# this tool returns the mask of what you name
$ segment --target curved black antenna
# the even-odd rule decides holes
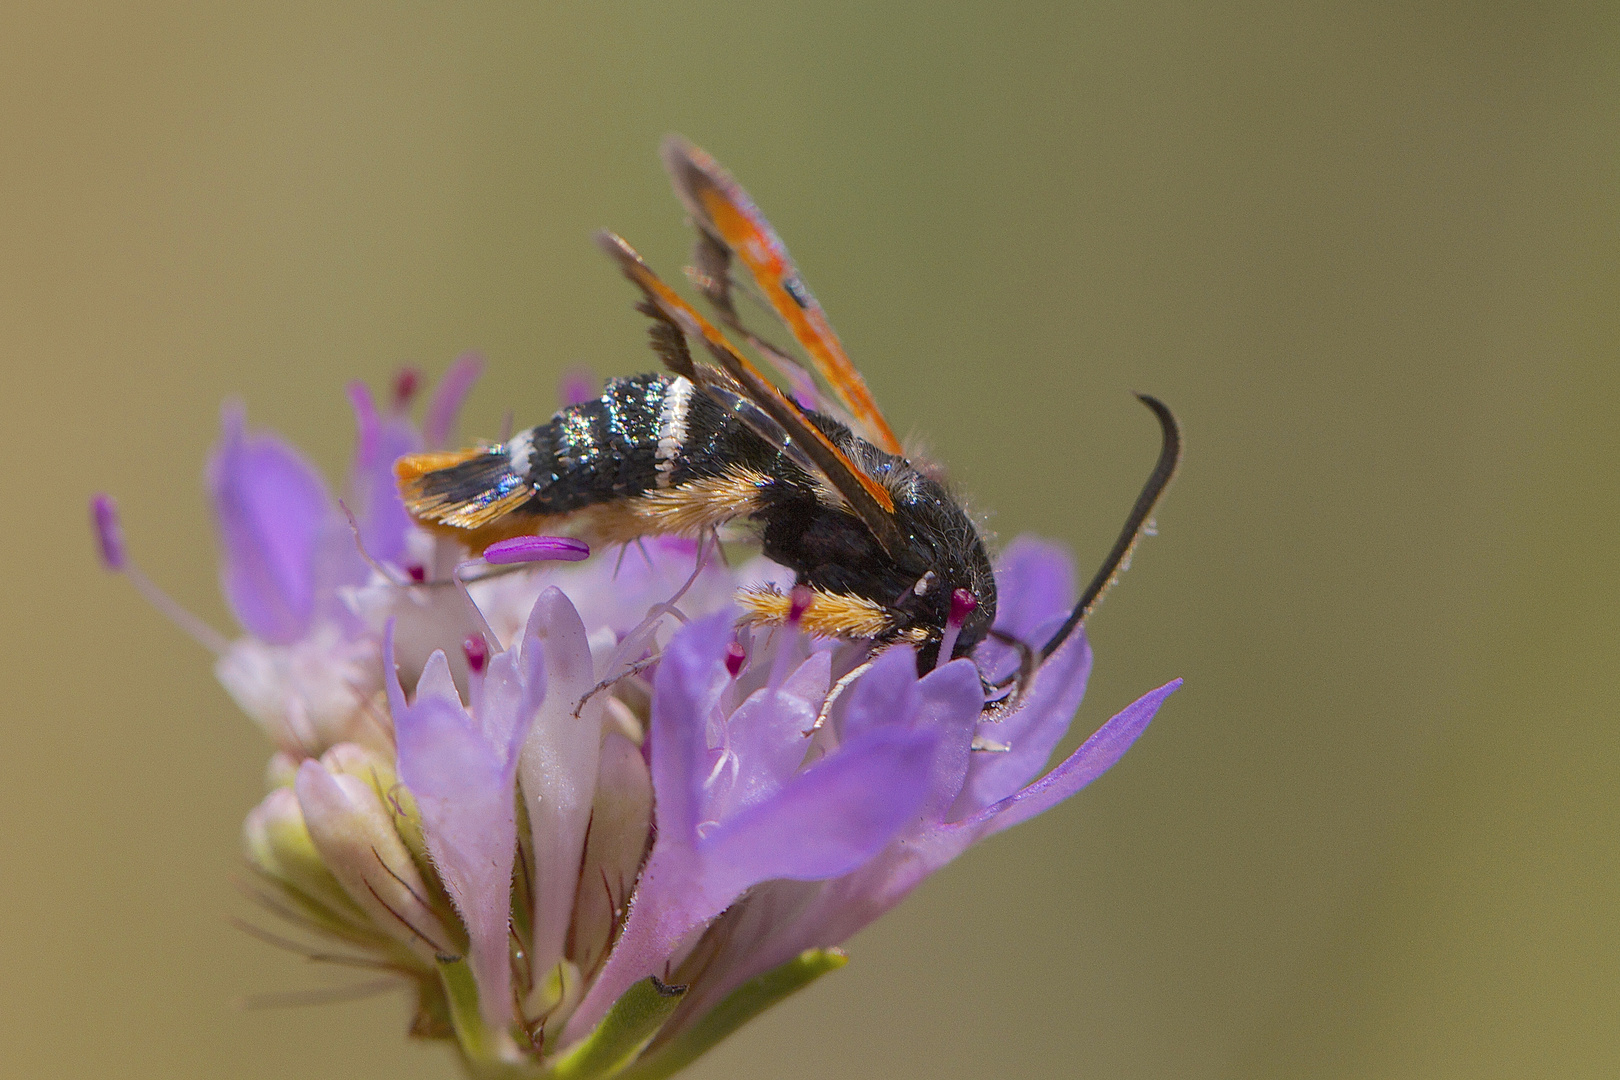
[[[1065,623],[1039,651],[1039,660],[1044,663],[1084,621],[1122,570],[1161,496],[1175,474],[1181,453],[1181,437],[1178,423],[1168,407],[1156,397],[1137,393],[1137,398],[1153,412],[1162,429],[1162,447],[1155,467],[1144,485],[1113,546]]]

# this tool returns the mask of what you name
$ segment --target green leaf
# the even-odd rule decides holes
[[[810,949],[796,958],[744,984],[725,998],[720,1004],[648,1056],[617,1075],[621,1080],[661,1080],[684,1068],[755,1016],[827,973],[843,967],[848,961],[847,953],[836,949]]]
[[[679,1003],[686,992],[686,986],[669,986],[653,976],[634,985],[620,997],[592,1033],[554,1063],[550,1074],[560,1080],[588,1080],[615,1075],[645,1047]]]

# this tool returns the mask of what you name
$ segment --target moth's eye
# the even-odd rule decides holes
[[[921,597],[925,595],[933,586],[937,580],[935,572],[929,571],[917,580],[912,589],[914,595]]]

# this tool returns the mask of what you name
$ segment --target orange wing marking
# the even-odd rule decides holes
[[[686,336],[700,339],[722,367],[741,387],[745,394],[793,438],[799,440],[807,454],[873,533],[883,547],[894,554],[903,550],[903,538],[893,518],[894,506],[891,494],[876,480],[859,468],[746,358],[716,328],[665,284],[621,237],[606,231],[598,234],[599,243],[663,315],[675,323]]]
[[[902,447],[874,400],[862,376],[850,360],[824,312],[804,282],[782,241],[742,187],[708,154],[676,135],[665,139],[662,153],[678,194],[700,228],[737,256],[747,267],[772,307],[813,361],[816,368],[875,445],[892,454],[902,454]]]

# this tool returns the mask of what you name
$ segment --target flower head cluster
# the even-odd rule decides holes
[[[1175,683],[1149,693],[1108,722],[1062,763],[1041,775],[1081,700],[1092,657],[1083,633],[1072,636],[1042,667],[1014,712],[986,720],[982,687],[1014,669],[1017,653],[994,640],[919,679],[910,650],[812,638],[793,623],[769,632],[740,629],[732,599],[738,586],[768,581],[791,588],[791,574],[760,559],[728,566],[717,543],[653,538],[584,562],[585,546],[567,538],[523,537],[474,556],[413,526],[394,493],[391,464],[400,454],[443,445],[478,365],[463,359],[440,382],[419,429],[406,413],[417,380],[407,372],[384,413],[362,386],[350,389],[360,435],[343,502],[293,449],[229,411],[208,475],[220,539],[222,586],[245,634],[229,642],[175,607],[129,563],[110,500],[92,504],[104,558],[217,654],[220,681],[274,743],[267,797],[248,814],[243,834],[257,897],[313,937],[339,944],[321,956],[377,969],[416,991],[415,1035],[452,1039],[474,1074],[657,1077],[676,1071],[767,1005],[844,962],[836,947],[977,840],[1046,810],[1108,769],[1137,738]],[[1066,617],[1075,592],[1069,560],[1050,544],[1019,538],[997,564],[998,630],[1021,641],[1040,642]]]

